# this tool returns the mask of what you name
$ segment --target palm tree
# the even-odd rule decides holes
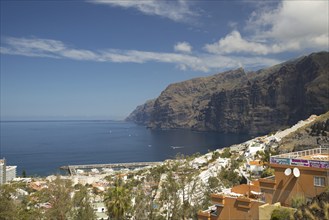
[[[109,188],[105,196],[104,201],[108,211],[108,215],[112,218],[116,220],[122,220],[126,216],[130,209],[131,205],[131,200],[129,191],[122,182],[123,181],[117,180],[116,185],[115,183],[114,187]]]

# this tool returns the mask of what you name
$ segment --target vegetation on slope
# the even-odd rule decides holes
[[[296,131],[288,135],[282,139],[280,143],[279,150],[281,152],[299,151],[301,150],[319,147],[319,145],[328,146],[329,142],[329,112],[319,116],[312,122],[300,128]]]
[[[322,193],[319,195],[315,197],[311,201],[304,205],[300,206],[297,210],[294,215],[295,219],[300,220],[328,220],[329,218],[329,190],[326,190],[328,191]]]

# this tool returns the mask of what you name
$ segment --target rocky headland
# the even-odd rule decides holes
[[[212,131],[232,133],[264,134],[288,127],[313,114],[319,115],[329,111],[329,52],[318,52],[268,68],[252,72],[245,72],[242,68],[221,73],[212,76],[193,79],[169,85],[158,98],[147,102],[143,105],[137,107],[130,115],[127,120],[155,129],[191,129],[201,131]]]

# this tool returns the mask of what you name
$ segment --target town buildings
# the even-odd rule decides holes
[[[10,181],[16,178],[16,170],[17,166],[8,166],[6,165],[6,161],[5,159],[1,159],[0,162],[0,185]]]
[[[240,219],[260,219],[260,211],[264,213],[264,206],[281,203],[279,205],[290,207],[292,203],[292,199],[299,195],[305,196],[306,200],[310,200],[317,195],[325,191],[329,185],[329,148],[317,148],[308,150],[272,156],[270,159],[270,167],[275,170],[275,175],[267,178],[261,178],[253,182],[236,186],[229,190],[225,190],[221,193],[211,195],[212,206],[207,210],[198,212],[198,219],[201,220]],[[268,209],[270,212],[274,209]]]
[[[264,169],[264,165],[262,161],[258,160],[251,160],[253,161],[249,161],[246,165],[246,168],[247,172],[248,172],[254,175],[260,175]]]
[[[299,194],[303,194],[307,200],[310,200],[317,195],[325,191],[327,186],[329,186],[329,148],[317,148],[308,150],[278,155],[270,157],[270,165],[275,171],[275,178],[265,178],[259,180],[261,190],[264,194],[266,203],[272,203],[279,202],[285,206],[290,206],[292,198]]]

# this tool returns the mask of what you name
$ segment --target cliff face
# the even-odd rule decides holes
[[[272,67],[255,72],[245,73],[243,69],[234,70],[208,77],[194,79],[170,85],[161,94],[153,103],[148,103],[143,107],[138,107],[136,115],[147,115],[142,123],[152,128],[187,128],[204,131],[213,131],[238,133],[261,134],[270,132],[286,126],[290,126],[312,114],[322,114],[329,110],[329,52],[320,52]],[[139,120],[131,119],[141,124]]]
[[[199,123],[204,121],[202,117],[202,112],[206,109],[213,94],[222,89],[228,90],[239,84],[243,81],[247,79],[246,75],[242,69],[237,69],[239,70],[231,71],[209,77],[193,79],[179,83],[173,84],[167,87],[156,100],[154,104],[154,107],[149,124],[150,127],[155,128],[195,128]]]
[[[136,109],[124,120],[135,122],[136,124],[143,125],[147,126],[151,118],[151,113],[153,110],[155,99],[151,100],[149,100],[144,104],[136,107]]]

